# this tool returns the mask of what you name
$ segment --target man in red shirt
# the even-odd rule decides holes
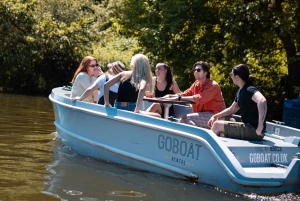
[[[186,100],[195,102],[195,104],[192,104],[192,113],[187,114],[182,117],[179,122],[204,128],[208,128],[207,124],[209,120],[213,115],[218,113],[226,108],[225,104],[220,87],[219,87],[218,83],[210,79],[210,67],[208,63],[201,61],[194,63],[193,67],[194,75],[196,80],[189,89],[185,90],[181,95],[178,95],[178,100]]]

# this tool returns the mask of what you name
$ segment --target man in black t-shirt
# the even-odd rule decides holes
[[[215,133],[219,136],[224,137],[247,140],[262,140],[264,136],[264,132],[266,125],[266,120],[265,120],[267,109],[267,102],[265,98],[254,85],[253,82],[255,78],[249,73],[248,67],[244,64],[240,64],[232,68],[232,73],[230,73],[233,83],[240,87],[236,95],[234,101],[230,107],[212,116],[208,123],[208,125],[214,133]],[[229,121],[217,120],[223,117],[230,116],[237,112],[240,109],[241,118],[241,122]]]

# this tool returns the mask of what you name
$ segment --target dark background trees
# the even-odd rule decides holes
[[[182,89],[187,88],[194,80],[190,71],[192,64],[199,60],[208,61],[212,67],[212,77],[219,82],[227,105],[231,104],[237,88],[232,85],[228,75],[232,67],[240,63],[248,64],[253,75],[258,78],[256,83],[268,100],[270,118],[281,119],[282,103],[285,98],[291,99],[298,98],[300,81],[299,35],[299,8],[300,2],[295,0],[254,0],[250,1],[228,0],[200,0],[188,1],[184,0],[170,1],[150,1],[126,0],[122,23],[128,36],[135,35],[146,52],[153,56],[154,61],[168,60],[173,65],[175,74],[181,77],[178,82]]]
[[[86,55],[92,55],[99,59],[101,66],[105,71],[107,63],[118,60],[124,62],[127,67],[131,57],[134,53],[141,52],[149,56],[153,67],[156,62],[167,61],[171,63],[177,81],[182,91],[188,88],[194,80],[191,68],[196,61],[203,60],[209,62],[212,68],[212,78],[219,82],[227,105],[231,104],[237,88],[233,86],[228,75],[232,67],[240,63],[246,63],[254,76],[258,78],[256,83],[268,100],[270,119],[281,119],[282,107],[283,100],[298,98],[300,82],[300,16],[299,11],[300,2],[296,0],[202,0],[165,0],[161,1],[153,0],[142,1],[138,0],[79,0],[75,1],[63,0],[21,0],[17,1],[5,0],[0,0],[0,42],[0,85],[3,90],[10,90],[24,93],[31,92],[44,93],[48,94],[53,87],[69,84],[76,69],[82,58]]]

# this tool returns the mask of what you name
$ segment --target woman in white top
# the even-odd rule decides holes
[[[87,97],[95,91],[98,91],[99,87],[100,89],[100,98],[98,102],[98,103],[103,105],[104,103],[104,84],[111,78],[116,75],[125,70],[125,66],[122,62],[118,61],[108,64],[108,69],[106,72],[96,79],[94,83],[84,91],[82,95],[74,98],[73,97],[72,101],[78,100],[82,100]],[[115,100],[117,97],[119,85],[119,82],[110,87],[110,104],[114,105]]]
[[[74,75],[71,84],[72,82],[71,96],[69,97],[73,98],[77,96],[80,96],[86,89],[92,85],[100,74],[103,74],[102,70],[98,67],[98,63],[97,59],[91,56],[86,56],[81,62]],[[82,100],[86,102],[97,103],[99,99],[99,92],[98,90],[83,99]]]

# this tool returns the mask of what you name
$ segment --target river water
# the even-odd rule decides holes
[[[122,166],[105,161],[101,161],[78,154],[69,149],[63,147],[62,143],[55,137],[54,117],[51,103],[47,97],[18,95],[12,94],[0,93],[0,201],[50,201],[54,200],[67,201],[154,201],[196,200],[199,201],[214,200],[300,200],[300,194],[285,194],[273,196],[240,195],[224,191],[215,187],[199,183],[194,183],[189,181],[172,178],[152,173],[133,170],[127,167]]]

